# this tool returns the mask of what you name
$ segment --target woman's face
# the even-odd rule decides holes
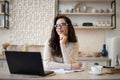
[[[60,35],[62,34],[68,36],[68,25],[64,19],[65,18],[61,18],[57,20],[56,25],[55,24],[57,34]]]

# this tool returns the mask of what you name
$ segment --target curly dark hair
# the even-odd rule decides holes
[[[57,20],[62,18],[63,19],[65,20],[68,25],[68,42],[73,42],[73,43],[77,42],[77,40],[73,26],[71,20],[67,17],[63,15],[60,15],[56,16],[54,20],[54,24],[52,29],[51,37],[49,41],[49,47],[50,45],[52,55],[60,57],[62,57],[62,55],[59,41],[59,36],[56,31],[56,27],[55,29],[54,25],[56,25]]]

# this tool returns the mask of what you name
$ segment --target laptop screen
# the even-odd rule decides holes
[[[39,75],[44,76],[45,74],[42,61],[41,53],[39,52],[29,52],[15,51],[5,51],[5,53],[8,65],[10,72],[10,73],[15,74],[26,74],[35,75]]]

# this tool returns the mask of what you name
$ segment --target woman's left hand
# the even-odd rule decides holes
[[[81,68],[83,64],[80,62],[76,62],[71,64],[71,69],[81,69]]]

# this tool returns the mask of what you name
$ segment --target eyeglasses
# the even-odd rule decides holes
[[[63,27],[69,25],[66,23],[60,23],[62,24],[58,24],[54,25],[55,28],[59,27]]]

